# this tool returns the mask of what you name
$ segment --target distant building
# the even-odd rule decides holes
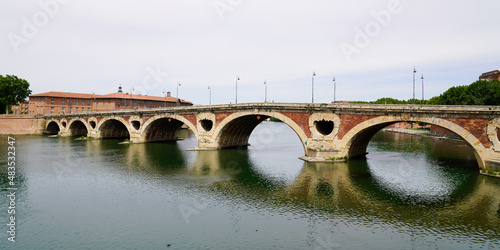
[[[13,113],[13,114],[17,114],[21,115],[28,114],[29,110],[28,111],[29,106],[29,102],[28,101],[24,101],[19,103],[15,105],[13,105],[12,104],[11,109]]]
[[[498,70],[493,70],[495,71],[491,71],[483,73],[479,76],[479,80],[500,80],[500,71]]]
[[[165,97],[161,97],[123,93],[120,86],[119,92],[105,95],[87,94],[63,92],[49,92],[31,95],[29,97],[29,114],[50,114],[73,113],[78,113],[100,111],[107,111],[133,109],[144,109],[181,106],[190,106],[194,105],[190,102],[172,97],[169,91]]]

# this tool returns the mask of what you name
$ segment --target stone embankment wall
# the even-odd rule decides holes
[[[45,120],[42,118],[37,118],[36,116],[26,115],[0,115],[0,134],[42,134],[44,129]]]

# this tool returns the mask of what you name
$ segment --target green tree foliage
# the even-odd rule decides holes
[[[438,97],[434,97],[429,100],[429,104],[446,105],[500,105],[500,81],[496,80],[487,81],[485,80],[479,80],[467,86],[458,86],[450,88]]]
[[[13,105],[23,101],[31,94],[31,90],[29,88],[29,83],[25,80],[13,75],[8,75],[4,76],[0,75],[0,102],[5,109],[5,112],[7,113],[9,108]],[[0,112],[4,110],[3,108]]]
[[[423,103],[431,105],[500,105],[500,81],[496,80],[487,81],[485,80],[479,80],[467,86],[455,86],[450,88],[440,95],[431,98]],[[385,98],[381,98],[375,101],[369,102],[353,102],[355,103],[378,104],[413,104],[413,99],[407,100],[399,100],[387,97]],[[421,100],[415,100],[415,104],[421,104]]]
[[[400,100],[388,97],[383,97],[385,98],[381,98],[375,101],[368,102],[362,101],[352,102],[355,103],[374,104],[413,104],[413,99],[407,100]],[[421,104],[421,100],[415,100],[416,105],[417,104]]]

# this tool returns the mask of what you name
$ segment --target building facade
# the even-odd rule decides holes
[[[491,71],[483,73],[480,75],[479,80],[500,80],[500,71],[498,70],[493,70],[495,71]]]
[[[165,97],[161,97],[123,93],[120,86],[119,92],[105,95],[87,94],[63,92],[49,92],[31,95],[29,97],[28,114],[36,115],[70,113],[79,113],[99,111],[107,111],[133,109],[145,109],[180,106],[190,106],[194,105],[190,102],[172,97],[169,91]]]
[[[29,102],[27,101],[23,101],[25,102],[21,102],[15,105],[12,105],[11,108],[13,114],[20,115],[24,115],[29,113]]]

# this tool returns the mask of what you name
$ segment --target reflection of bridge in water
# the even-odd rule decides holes
[[[378,181],[371,171],[366,160],[353,160],[348,162],[328,163],[305,163],[297,176],[290,181],[281,181],[267,175],[257,168],[246,150],[209,151],[187,152],[180,150],[174,151],[177,155],[173,155],[156,159],[142,157],[145,152],[156,149],[148,148],[148,144],[137,144],[128,148],[127,162],[132,163],[138,167],[125,171],[140,172],[144,171],[156,174],[182,173],[194,177],[185,179],[203,185],[202,192],[214,192],[222,196],[229,195],[239,200],[255,201],[259,201],[259,206],[278,206],[288,211],[309,209],[312,213],[318,209],[331,215],[331,218],[353,218],[350,223],[369,224],[373,221],[392,223],[406,223],[419,226],[421,230],[455,231],[454,233],[465,234],[474,229],[475,233],[495,239],[500,239],[500,197],[498,193],[499,184],[497,180],[474,174],[462,179],[438,199],[424,196],[404,197],[390,191],[391,187],[386,183]],[[196,154],[196,160],[189,162],[184,161],[186,153]],[[186,167],[178,167],[184,163]]]
[[[136,143],[176,140],[179,128],[183,125],[187,126],[197,137],[197,149],[206,150],[247,146],[250,135],[257,125],[269,117],[279,119],[293,129],[302,143],[305,154],[304,160],[313,162],[336,161],[365,155],[368,143],[377,132],[388,125],[400,122],[422,122],[446,128],[461,137],[473,150],[480,167],[489,168],[494,167],[500,160],[500,144],[498,131],[500,127],[500,107],[466,106],[421,106],[399,105],[301,104],[254,103],[247,104],[184,107],[157,109],[69,114],[47,115],[43,117],[46,133],[57,133],[63,136],[86,136],[98,139],[105,138],[126,137]]]

